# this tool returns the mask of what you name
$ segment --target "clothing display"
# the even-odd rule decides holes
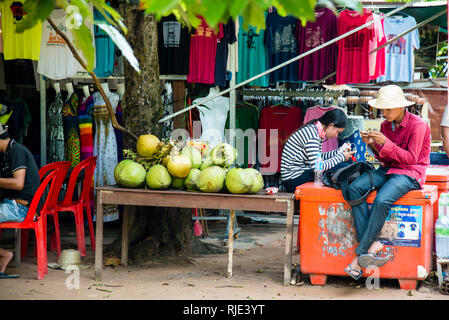
[[[172,85],[169,83],[165,83],[165,90],[164,90],[162,95],[163,111],[163,117],[167,116],[168,115],[173,114],[173,94]],[[170,138],[171,135],[174,128],[174,124],[173,119],[172,119],[165,121],[163,124],[162,134],[162,138]]]
[[[257,156],[257,136],[259,121],[259,111],[258,107],[248,103],[236,106],[235,125],[236,131],[235,140],[238,153],[236,164],[242,167],[252,167],[256,164]],[[230,130],[230,123],[229,112],[225,127],[225,128]]]
[[[337,71],[336,84],[367,83],[370,81],[370,73],[369,56],[370,42],[374,37],[374,26],[370,25],[338,42],[338,52]],[[344,34],[364,24],[373,19],[373,15],[371,11],[367,9],[363,9],[363,14],[353,11],[345,10],[340,13],[338,19],[338,35]]]
[[[337,36],[337,18],[331,10],[327,8],[315,10],[316,22],[308,22],[304,28],[299,20],[297,23],[297,31],[296,35],[298,42],[298,55],[310,50],[331,40]],[[334,72],[336,67],[337,51],[336,44],[334,43],[299,60],[299,80],[312,81],[319,80]],[[335,83],[335,78],[331,78],[329,83]]]
[[[267,106],[262,109],[259,119],[259,130],[264,129],[265,131],[265,141],[259,141],[259,144],[265,142],[266,148],[266,156],[259,158],[260,164],[260,171],[264,174],[272,174],[280,171],[282,150],[286,142],[292,133],[296,131],[303,124],[303,117],[301,109],[297,107],[291,107],[283,105],[277,105],[273,106]],[[277,134],[273,130],[277,130]]]
[[[20,143],[22,143],[27,131],[28,127],[32,121],[31,113],[30,112],[26,101],[22,98],[8,99],[4,98],[0,98],[0,103],[6,105],[11,108],[12,112],[7,122],[8,128],[8,133],[10,137]]]
[[[96,130],[94,138],[94,144],[93,155],[97,157],[97,165],[94,174],[94,183],[95,187],[98,187],[106,185],[112,185],[116,184],[114,176],[114,170],[118,163],[117,148],[117,143],[114,130],[108,110],[104,101],[99,92],[95,92],[92,96],[94,101],[94,108],[93,112]],[[118,207],[115,205],[110,205],[104,207],[104,220],[105,222],[117,220],[119,217]],[[115,113],[119,101],[119,97],[117,94],[110,92],[106,92],[107,96],[112,108]]]
[[[386,48],[386,65],[385,76],[377,79],[378,82],[390,81],[397,82],[413,82],[414,58],[414,49],[418,49],[420,48],[418,30],[415,29],[391,43]],[[415,18],[408,16],[391,16],[384,19],[384,30],[387,40],[390,40],[405,31],[415,26],[416,22]]]
[[[181,24],[173,14],[162,18],[158,23],[158,44],[159,70],[160,74],[167,75],[185,75],[189,74],[189,64],[190,38],[190,33],[187,27],[181,25]]]
[[[215,85],[217,86],[224,87],[226,84],[226,75],[227,65],[228,59],[229,45],[237,41],[235,34],[235,24],[233,20],[229,19],[227,23],[223,27],[223,36],[217,44],[217,48],[215,60]]]
[[[257,75],[267,70],[268,69],[267,50],[264,44],[265,30],[261,29],[257,33],[257,28],[250,25],[246,31],[243,27],[243,18],[240,16],[239,21],[240,26],[238,36],[238,62],[239,68],[236,74],[236,82],[237,84]],[[265,75],[247,84],[249,85],[267,87],[269,80],[269,76]]]
[[[3,50],[5,60],[20,59],[24,59],[39,60],[41,44],[42,23],[39,19],[35,26],[30,29],[25,30],[23,33],[16,33],[16,26],[23,22],[23,18],[26,14],[23,10],[23,2],[11,0],[7,0],[0,3],[0,11],[2,18],[1,22],[2,24]]]
[[[205,20],[201,17],[202,22],[197,28],[194,35],[191,36],[189,66],[189,73],[187,77],[187,82],[192,83],[214,84],[215,80],[215,63],[217,47],[217,41],[220,41],[223,37],[223,24],[220,23],[218,28],[219,30],[218,34],[215,34],[215,31],[208,26]]]
[[[47,162],[50,163],[65,160],[65,148],[64,131],[63,118],[62,113],[64,105],[61,93],[57,93],[54,102],[49,106],[48,111],[48,133],[48,147]]]
[[[266,20],[265,42],[268,52],[268,68],[272,68],[298,55],[298,48],[296,36],[297,19],[291,16],[281,17],[275,10],[267,15]],[[271,82],[282,81],[298,81],[298,61],[295,61],[284,67],[269,74],[269,78]]]
[[[370,80],[372,80],[385,75],[385,47],[373,53],[370,53],[369,59],[370,73]],[[370,43],[369,52],[371,52],[375,49],[382,46],[387,42],[384,31],[384,20],[374,22],[374,36]],[[373,13],[373,19],[378,19],[379,15]]]
[[[310,121],[315,119],[319,119],[324,113],[330,110],[334,109],[334,107],[332,107],[314,106],[314,107],[307,109],[306,113],[304,117],[304,123],[306,123]],[[338,138],[334,138],[330,139],[325,139],[322,144],[322,152],[327,152],[335,149],[338,148]]]
[[[81,161],[93,156],[93,122],[92,118],[93,116],[94,100],[92,95],[84,99],[84,100],[80,105],[78,109],[78,123],[80,135],[80,159]]]
[[[65,149],[65,160],[70,162],[72,167],[74,167],[80,163],[80,138],[77,112],[78,112],[79,101],[78,97],[76,93],[72,93],[65,103],[63,108],[62,113],[64,127]]]
[[[105,77],[109,76],[113,73],[115,52],[115,45],[107,33],[105,32],[99,27],[95,24],[94,29],[95,40],[96,58],[96,66],[94,72],[98,77]],[[94,19],[100,21],[107,23],[103,15],[98,12],[98,10],[94,9]]]
[[[51,79],[63,79],[74,76],[79,71],[79,65],[63,38],[56,33],[47,20],[46,19],[42,25],[42,37],[39,62],[37,72]],[[67,36],[73,44],[72,33],[67,29],[66,24],[67,16],[64,10],[59,9],[52,12],[51,17],[56,26]]]

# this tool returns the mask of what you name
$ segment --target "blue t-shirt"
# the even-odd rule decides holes
[[[378,77],[377,82],[391,81],[396,82],[413,82],[414,62],[414,49],[419,49],[419,38],[418,31],[416,28],[414,31],[410,32],[391,43],[386,48],[386,61],[385,76]],[[416,22],[415,18],[409,16],[405,17],[401,16],[392,16],[384,19],[384,30],[387,42],[388,41],[405,31],[415,26]]]
[[[258,33],[256,28],[250,25],[247,30],[243,28],[244,21],[242,17],[239,17],[238,51],[238,71],[236,74],[236,82],[240,83],[267,70],[267,58],[266,49],[264,42],[265,30],[261,29]],[[269,82],[268,74],[249,83],[247,85],[267,87]]]
[[[269,67],[270,69],[298,55],[298,48],[296,36],[297,19],[292,16],[281,17],[275,10],[267,15],[266,21],[265,44],[268,49],[268,55]],[[271,82],[282,81],[298,81],[299,79],[298,71],[299,65],[297,60],[269,74],[269,78]]]

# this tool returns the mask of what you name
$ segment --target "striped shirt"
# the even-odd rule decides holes
[[[305,170],[313,169],[319,153],[321,153],[323,140],[319,135],[315,123],[311,123],[296,131],[287,141],[282,152],[281,163],[281,177],[283,182],[288,181],[298,177],[303,174]],[[324,171],[328,170],[345,160],[345,156],[336,149],[322,154],[323,166]]]

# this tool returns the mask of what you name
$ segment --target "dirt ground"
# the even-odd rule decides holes
[[[28,251],[28,257],[15,269],[13,260],[7,269],[7,273],[20,275],[19,279],[0,279],[0,299],[5,300],[191,300],[372,300],[448,300],[449,296],[439,293],[436,286],[421,282],[416,291],[410,292],[400,289],[397,280],[381,279],[380,289],[368,289],[363,279],[356,283],[348,277],[329,276],[326,286],[311,286],[308,275],[302,275],[303,284],[299,286],[295,285],[283,286],[283,274],[285,225],[274,223],[239,224],[241,230],[235,244],[233,271],[233,278],[227,278],[227,270],[228,260],[227,253],[206,255],[191,258],[189,262],[169,261],[153,261],[140,266],[132,265],[128,267],[104,267],[102,282],[94,281],[94,254],[88,244],[87,255],[81,262],[89,268],[79,271],[79,288],[76,287],[75,274],[56,269],[48,268],[48,274],[44,280],[37,280],[37,270],[36,261],[32,255],[32,245]],[[220,231],[223,235],[227,225],[216,224],[206,241],[220,244]],[[74,230],[65,232],[62,242],[62,249],[75,248],[75,237]],[[105,244],[113,239],[120,231],[119,227],[109,227],[105,225]],[[2,247],[11,242],[13,236],[4,232],[1,243]],[[56,252],[49,252],[48,262],[56,262]],[[298,261],[298,252],[293,255],[293,262]]]

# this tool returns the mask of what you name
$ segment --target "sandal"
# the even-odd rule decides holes
[[[0,279],[13,278],[18,278],[21,276],[17,275],[13,275],[0,272]]]
[[[351,277],[351,278],[355,280],[359,280],[363,274],[363,272],[360,268],[360,270],[352,268],[351,265],[347,265],[349,266],[343,270]]]
[[[368,254],[364,254],[360,255],[359,260],[359,265],[363,268],[367,268],[367,267],[372,265],[374,266],[381,267],[386,264],[389,260],[387,257],[378,257],[375,253],[371,252],[366,253]]]

